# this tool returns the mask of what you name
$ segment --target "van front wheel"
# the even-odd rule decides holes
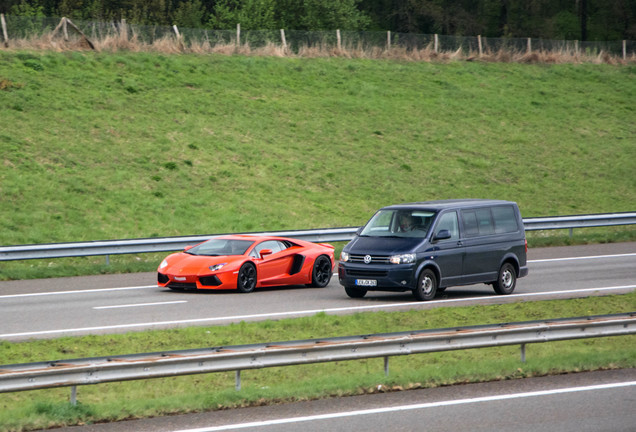
[[[420,301],[427,301],[431,300],[435,297],[437,290],[437,279],[435,274],[432,270],[428,269],[424,269],[420,274],[417,287],[413,290],[413,294],[416,299]]]
[[[365,296],[368,290],[360,289],[350,286],[345,286],[345,291],[347,295],[351,298],[361,298]]]
[[[497,294],[504,295],[510,294],[514,291],[516,283],[516,273],[515,269],[513,265],[509,263],[504,263],[500,269],[497,281],[493,283],[494,290]]]

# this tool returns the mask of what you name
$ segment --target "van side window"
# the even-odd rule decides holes
[[[495,233],[499,234],[502,233],[506,233],[515,232],[519,230],[518,224],[515,215],[514,210],[512,206],[503,206],[499,207],[493,207],[492,212],[495,224]]]
[[[439,233],[442,230],[447,230],[450,232],[451,236],[450,240],[459,240],[458,218],[456,212],[450,212],[442,215],[440,218],[435,231],[435,234]]]
[[[483,209],[471,210],[462,211],[462,219],[465,231],[465,236],[469,237],[481,235],[487,235],[494,234],[494,228],[490,210],[488,207]]]

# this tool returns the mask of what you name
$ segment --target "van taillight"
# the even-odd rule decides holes
[[[527,254],[528,250],[528,244],[527,239],[523,239],[525,240],[525,251]]]

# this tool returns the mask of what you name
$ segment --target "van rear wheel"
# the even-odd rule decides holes
[[[497,281],[493,283],[494,290],[497,294],[504,295],[510,294],[514,291],[516,284],[516,279],[517,277],[515,269],[513,265],[509,263],[504,263],[500,269]]]
[[[435,274],[432,270],[428,269],[424,269],[420,274],[417,287],[413,290],[413,294],[416,299],[420,301],[426,301],[431,300],[435,297],[437,290],[437,286],[438,282]]]

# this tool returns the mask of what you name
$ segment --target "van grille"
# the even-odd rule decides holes
[[[369,264],[388,264],[390,263],[389,258],[389,256],[381,255],[371,255],[371,260]],[[355,255],[351,254],[350,257],[349,261],[355,263],[365,263],[364,259],[366,255]]]

